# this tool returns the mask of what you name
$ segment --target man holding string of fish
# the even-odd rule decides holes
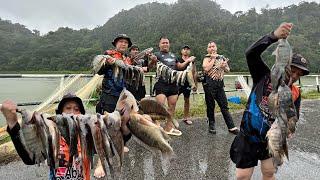
[[[68,166],[69,149],[69,145],[64,136],[59,136],[61,137],[59,141],[60,147],[59,156],[59,166],[56,168],[50,167],[50,175],[49,179],[55,179],[59,178],[64,179],[81,179],[90,180],[90,164],[89,157],[77,157],[73,162],[72,166]],[[30,165],[36,164],[35,159],[31,158],[23,143],[21,139],[20,132],[21,127],[18,122],[17,111],[17,104],[10,100],[7,100],[2,103],[1,110],[6,119],[8,127],[7,126],[7,131],[9,134],[15,147],[17,152],[25,164]],[[82,100],[78,97],[74,95],[69,93],[69,94],[64,95],[57,107],[56,114],[62,114],[85,115],[85,109],[83,105]],[[122,131],[128,129],[124,127],[129,119],[123,118],[123,126]],[[78,152],[80,147],[78,143]],[[83,164],[84,167],[80,166]],[[80,162],[83,161],[83,163]]]
[[[240,128],[240,132],[235,138],[231,146],[230,153],[230,158],[236,165],[236,175],[237,179],[250,179],[253,173],[254,166],[257,166],[259,159],[261,162],[261,171],[264,179],[275,179],[274,174],[278,166],[282,164],[284,154],[288,154],[286,138],[291,136],[295,129],[295,124],[298,119],[301,97],[299,88],[293,84],[302,76],[309,74],[307,66],[307,61],[300,54],[293,54],[289,44],[286,39],[289,35],[293,26],[291,23],[282,23],[276,30],[271,33],[264,36],[252,45],[246,51],[246,57],[250,73],[253,80],[253,86],[242,120]],[[278,106],[278,111],[284,112],[280,118],[285,116],[282,120],[288,121],[285,127],[285,136],[280,141],[285,142],[279,146],[282,151],[280,155],[275,153],[272,144],[275,139],[271,131],[282,128],[273,126],[278,124],[279,118],[274,116],[274,108]],[[261,54],[272,44],[279,40],[279,44],[275,52],[276,58],[276,63],[271,71],[261,58]],[[282,91],[290,95],[289,98],[292,104],[281,104],[284,97],[280,95]],[[286,67],[283,62],[281,67],[278,65],[281,58],[287,58]],[[273,91],[278,91],[279,95],[274,97]],[[283,91],[284,87],[289,87],[287,92]],[[275,84],[280,88],[276,89]]]

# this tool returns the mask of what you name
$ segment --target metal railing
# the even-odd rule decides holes
[[[3,78],[60,78],[60,85],[63,84],[64,78],[72,76],[74,76],[77,74],[0,74],[0,79]],[[320,92],[319,75],[308,75],[305,77],[312,77],[315,79],[314,84],[302,84],[301,79],[299,79],[298,84],[301,88],[308,87],[316,87],[318,93],[319,92]],[[155,77],[155,75],[146,74],[145,77],[147,80],[148,78],[150,79],[146,81],[149,81],[149,94],[153,94],[152,89],[154,88],[152,88]],[[249,85],[251,76],[248,74],[241,74],[246,80],[247,84]],[[238,75],[227,75],[229,74],[223,76],[228,77],[236,77],[240,76],[240,74]],[[83,74],[83,77],[91,77],[94,75],[90,74]],[[238,91],[235,89],[228,89],[230,90],[226,90],[226,92]],[[200,92],[198,93],[202,93],[204,92]]]

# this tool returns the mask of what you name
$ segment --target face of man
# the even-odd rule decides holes
[[[169,39],[161,39],[159,43],[159,47],[161,52],[169,52],[170,44]]]
[[[138,54],[139,53],[139,49],[137,48],[132,48],[130,52],[130,56],[132,57]]]
[[[128,49],[128,44],[129,44],[127,39],[119,39],[116,43],[116,50],[123,53]]]
[[[181,54],[184,56],[190,56],[191,52],[192,51],[188,48],[184,48],[181,50]]]
[[[216,54],[217,52],[217,47],[215,43],[213,42],[212,42],[208,44],[207,50],[208,54]]]
[[[76,115],[81,114],[79,106],[79,104],[74,101],[70,101],[65,103],[63,108],[62,111],[63,113],[70,114],[74,114]]]
[[[291,80],[288,85],[290,86],[294,83],[302,76],[303,76],[303,70],[294,66],[291,66],[290,78]]]

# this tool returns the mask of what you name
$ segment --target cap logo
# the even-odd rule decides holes
[[[301,62],[305,64],[307,63],[306,59],[305,58],[301,58]]]

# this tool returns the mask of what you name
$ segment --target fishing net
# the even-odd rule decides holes
[[[241,85],[241,86],[247,97],[248,99],[251,92],[251,89],[249,85],[248,85],[246,81],[242,75],[239,75],[238,78],[238,80]]]
[[[33,111],[36,111],[44,113],[54,114],[59,102],[63,96],[64,95],[68,93],[71,93],[76,95],[82,99],[84,103],[84,106],[87,106],[91,97],[99,85],[101,84],[103,77],[99,75],[94,75],[93,77],[89,78],[86,76],[82,74],[76,74],[78,75],[70,76],[68,77],[61,82],[59,87],[55,90],[53,92],[48,98],[35,108],[34,109]]]

